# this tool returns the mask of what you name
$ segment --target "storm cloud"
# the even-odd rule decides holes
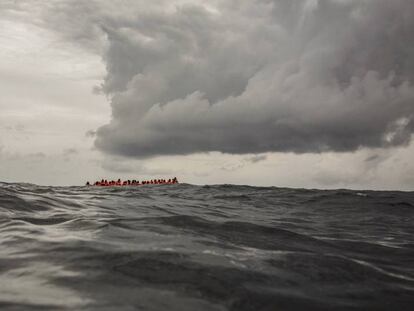
[[[135,157],[188,154],[199,152],[217,151],[234,154],[259,153],[274,151],[300,153],[334,151],[354,151],[362,147],[383,148],[406,145],[410,142],[414,126],[414,2],[405,0],[293,0],[217,1],[204,4],[200,1],[161,1],[149,4],[138,1],[89,2],[76,6],[63,1],[55,14],[48,14],[48,22],[57,24],[56,30],[75,41],[102,52],[107,72],[101,90],[111,99],[112,121],[97,130],[95,144],[99,149],[111,154]],[[71,16],[78,16],[75,23]]]

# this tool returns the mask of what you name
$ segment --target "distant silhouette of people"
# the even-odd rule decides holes
[[[166,179],[160,178],[156,179],[144,180],[140,181],[136,179],[130,180],[126,180],[122,181],[120,178],[117,180],[112,180],[102,179],[97,181],[92,184],[95,186],[135,186],[153,184],[174,184],[178,183],[178,181],[177,176],[173,178]],[[88,180],[85,185],[87,186],[91,186],[92,185]]]

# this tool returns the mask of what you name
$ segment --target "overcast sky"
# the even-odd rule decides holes
[[[414,84],[414,2],[410,0],[217,0],[210,1],[170,0],[151,1],[127,0],[1,0],[0,6],[0,181],[21,182],[56,185],[74,185],[102,178],[155,178],[177,176],[181,181],[200,184],[226,183],[316,188],[414,189]]]

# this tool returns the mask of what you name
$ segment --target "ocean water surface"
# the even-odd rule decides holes
[[[207,186],[179,185],[151,185],[139,187],[46,187],[27,184],[0,183],[0,310],[311,310],[414,310],[414,192],[387,192],[334,190],[330,191],[225,185]]]

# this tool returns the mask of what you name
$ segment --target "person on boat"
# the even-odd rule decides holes
[[[90,186],[90,184],[88,180],[86,183],[86,186]]]

